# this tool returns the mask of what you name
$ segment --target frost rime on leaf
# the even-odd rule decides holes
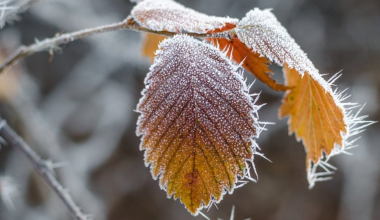
[[[249,11],[243,19],[239,23],[236,28],[236,33],[239,39],[249,47],[253,49],[253,51],[265,56],[271,61],[273,61],[282,66],[286,63],[290,68],[294,68],[302,75],[306,72],[313,74],[318,74],[318,71],[299,46],[289,34],[285,28],[281,25],[273,14],[268,10],[261,10],[256,8],[253,10]]]
[[[292,90],[287,92],[283,100],[283,104],[280,109],[280,117],[289,116],[289,134],[295,133],[298,140],[302,140],[307,154],[307,165],[308,179],[310,187],[314,186],[315,182],[325,180],[328,175],[332,174],[335,168],[327,163],[332,156],[345,152],[351,146],[353,142],[349,140],[352,136],[362,132],[365,127],[373,123],[369,121],[363,121],[367,116],[360,116],[352,111],[351,107],[357,105],[352,103],[342,103],[348,97],[340,92],[332,90],[333,81],[336,80],[336,76],[329,82],[324,80],[307,56],[286,30],[269,10],[263,10],[255,9],[247,13],[246,17],[242,19],[237,26],[236,33],[239,39],[254,51],[284,67],[284,71],[287,82],[287,86],[296,87]],[[318,173],[318,168],[322,169],[323,173]]]
[[[229,24],[237,25],[238,20],[236,19],[210,16],[185,7],[182,5],[171,0],[145,0],[135,6],[131,13],[132,17],[143,27],[157,31],[166,31],[180,33],[206,33],[209,31],[220,29]]]
[[[142,136],[141,150],[145,150],[145,164],[150,167],[154,178],[160,177],[160,186],[167,191],[169,197],[180,198],[181,201],[192,214],[197,215],[199,210],[221,200],[226,191],[230,193],[244,177],[250,178],[248,162],[253,164],[253,155],[257,154],[257,146],[253,138],[257,137],[262,129],[257,122],[257,111],[259,107],[254,105],[237,67],[228,59],[217,48],[184,35],[178,35],[173,38],[166,40],[160,44],[158,53],[145,81],[146,87],[137,109],[141,113],[138,123],[137,134]]]

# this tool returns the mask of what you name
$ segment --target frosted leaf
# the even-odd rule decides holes
[[[314,186],[316,182],[330,179],[336,168],[328,163],[331,157],[342,153],[346,153],[353,145],[355,141],[353,137],[364,131],[367,126],[374,122],[365,120],[366,116],[361,116],[353,109],[359,105],[352,103],[344,102],[349,96],[337,90],[330,92],[332,82],[338,78],[335,76],[329,81],[321,84],[307,73],[303,77],[294,69],[290,69],[285,65],[284,72],[287,84],[296,88],[287,92],[283,100],[283,103],[280,109],[280,117],[289,116],[289,134],[295,133],[298,141],[302,141],[306,151],[307,176],[310,189]],[[327,89],[323,85],[330,85]]]
[[[180,33],[204,33],[222,28],[228,24],[235,26],[239,20],[236,19],[220,17],[210,16],[185,7],[182,5],[171,0],[145,0],[135,6],[131,13],[132,16],[139,25],[146,28],[157,31],[166,31]]]
[[[326,176],[331,175],[334,169],[328,162],[332,156],[345,152],[352,144],[351,137],[361,132],[367,126],[374,122],[364,120],[366,117],[352,111],[352,107],[353,103],[343,103],[347,96],[340,92],[332,90],[332,84],[335,78],[328,82],[322,78],[318,71],[299,46],[269,10],[263,10],[255,9],[247,13],[246,17],[242,19],[237,26],[236,31],[238,38],[254,51],[264,56],[282,66],[284,66],[287,83],[287,85],[296,88],[287,92],[280,110],[280,117],[289,116],[289,130],[290,134],[295,133],[298,140],[303,142],[307,153],[307,165],[308,179],[310,188],[314,186],[316,182],[327,179]],[[322,169],[323,173],[318,173],[318,168]],[[307,76],[303,76],[306,72]]]
[[[348,96],[337,90],[332,91],[332,86],[337,77],[334,76],[330,81],[326,81],[319,73],[307,56],[270,11],[271,10],[260,10],[256,8],[247,13],[246,17],[240,21],[235,30],[239,39],[254,51],[284,67],[285,77],[288,85],[295,88],[287,92],[283,100],[283,104],[280,109],[280,117],[289,116],[289,134],[295,133],[298,140],[303,142],[307,153],[307,167],[309,186],[311,189],[316,182],[328,179],[328,176],[332,174],[335,168],[328,164],[328,162],[332,156],[345,152],[353,145],[352,137],[363,131],[368,126],[374,122],[364,120],[367,116],[360,116],[352,110],[352,106],[358,105],[351,103],[345,103],[344,101]],[[321,173],[318,172],[320,167]]]
[[[262,129],[259,125],[257,119],[257,111],[259,107],[255,105],[242,78],[241,73],[237,72],[238,68],[217,49],[211,45],[198,41],[186,35],[178,35],[173,38],[165,40],[160,44],[158,53],[145,81],[146,87],[137,108],[140,114],[137,130],[137,134],[142,136],[141,150],[145,150],[145,164],[151,167],[151,171],[154,178],[160,177],[160,186],[167,191],[169,197],[180,198],[181,201],[192,214],[197,215],[199,210],[221,200],[226,192],[232,193],[244,177],[251,179],[248,163],[253,163],[253,155],[257,154],[257,146],[253,138],[257,137]]]
[[[299,46],[289,34],[285,28],[281,25],[270,10],[261,10],[256,8],[253,10],[249,11],[243,19],[239,23],[236,28],[236,33],[239,39],[249,47],[253,49],[253,51],[265,56],[271,61],[273,61],[282,66],[286,63],[288,64],[289,68],[295,68],[302,76],[304,72],[308,72],[312,75],[318,74],[318,71]]]

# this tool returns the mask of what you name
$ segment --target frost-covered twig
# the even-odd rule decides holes
[[[68,192],[58,181],[55,176],[53,172],[54,167],[51,162],[43,160],[40,156],[36,154],[20,136],[6,123],[7,122],[0,117],[0,136],[11,146],[23,153],[27,157],[34,167],[37,172],[42,178],[57,194],[77,220],[88,220],[89,218],[87,215],[83,214],[80,208],[76,204]]]
[[[180,33],[165,31],[157,31],[149,29],[142,27],[136,23],[132,17],[128,17],[128,18],[121,22],[116,23],[102,26],[78,31],[57,36],[52,38],[48,38],[44,40],[40,41],[28,46],[22,46],[16,50],[16,52],[8,58],[6,60],[0,67],[0,74],[7,68],[19,60],[26,57],[38,52],[47,51],[53,52],[54,50],[58,49],[60,45],[67,44],[76,40],[92,36],[97,34],[109,32],[119,30],[128,30],[126,29],[137,31],[152,33],[168,36],[173,36]],[[191,33],[186,33],[187,35],[196,37],[205,38],[230,38],[230,35],[227,33],[222,32],[222,33],[205,34]]]

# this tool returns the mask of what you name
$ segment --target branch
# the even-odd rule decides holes
[[[135,22],[133,18],[129,16],[128,18],[121,22],[116,23],[93,28],[82,30],[61,35],[52,38],[48,38],[42,41],[37,41],[36,43],[29,46],[22,46],[17,49],[15,53],[8,58],[6,60],[0,67],[0,75],[6,69],[21,59],[34,54],[35,53],[45,51],[51,51],[58,49],[58,46],[67,44],[76,40],[102,33],[104,33],[119,30],[131,30],[151,33],[168,36],[173,36],[180,33],[164,31],[156,31],[142,27]],[[229,32],[223,32],[219,33],[206,34],[190,33],[186,33],[187,35],[196,37],[205,38],[230,38],[231,36]]]
[[[4,139],[10,146],[18,150],[24,154],[29,160],[32,164],[37,172],[46,183],[51,187],[64,203],[69,210],[75,217],[78,220],[88,220],[88,216],[82,213],[80,209],[73,200],[68,192],[58,181],[54,175],[52,171],[54,167],[52,166],[51,162],[43,160],[40,156],[36,154],[20,136],[0,117],[0,137]]]

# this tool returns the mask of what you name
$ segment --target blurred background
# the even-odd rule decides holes
[[[134,134],[138,115],[134,110],[144,86],[143,81],[150,65],[149,59],[141,56],[142,37],[140,33],[129,31],[117,31],[79,40],[62,47],[62,52],[52,56],[45,52],[36,54],[23,60],[0,76],[0,115],[42,156],[56,162],[62,162],[64,166],[56,171],[58,178],[68,189],[85,213],[90,213],[97,220],[192,220],[205,218],[191,216],[180,202],[166,198],[166,192],[160,189],[157,181],[153,180],[149,168],[144,166],[143,153],[139,150],[140,138]],[[235,220],[250,218],[254,220],[365,220],[380,219],[380,124],[371,125],[357,143],[360,147],[351,150],[354,156],[340,155],[334,158],[331,163],[339,168],[331,181],[318,183],[313,190],[308,189],[305,168],[305,152],[302,144],[297,142],[294,136],[288,136],[287,119],[279,120],[277,110],[281,103],[283,93],[272,91],[257,80],[250,92],[263,92],[258,102],[267,104],[259,113],[261,121],[276,122],[263,132],[258,142],[263,152],[273,163],[259,157],[255,159],[259,179],[258,183],[250,183],[236,190],[233,195],[226,195],[221,203],[203,212],[211,219],[229,219],[232,207],[236,207]],[[380,0],[374,0],[238,0],[178,0],[183,4],[198,11],[212,15],[242,18],[247,11],[255,7],[270,8],[322,73],[329,73],[326,79],[343,69],[343,75],[336,83],[340,89],[349,88],[351,102],[367,103],[362,112],[369,115],[371,120],[379,120],[380,68]],[[127,17],[134,4],[127,0],[41,0],[17,17],[16,21],[0,30],[0,62],[22,44],[30,45],[37,39],[41,40],[59,33],[68,32],[120,21]],[[12,197],[13,206],[0,201],[0,220],[59,220],[72,219],[66,208],[58,198],[33,171],[28,161],[18,152],[4,146],[0,150],[0,180],[11,178],[17,192]],[[283,82],[281,69],[273,66],[276,79]],[[252,75],[246,74],[250,83],[255,79]]]

